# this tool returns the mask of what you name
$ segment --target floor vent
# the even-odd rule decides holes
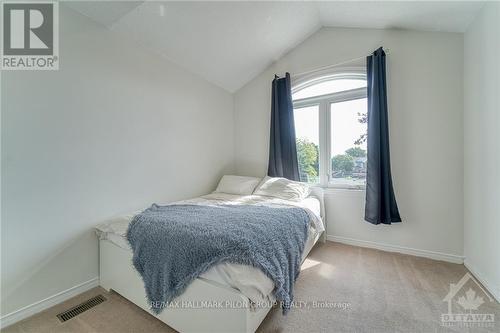
[[[97,296],[92,298],[66,311],[57,315],[57,316],[61,322],[64,322],[80,314],[101,303],[107,300],[106,299],[103,295],[99,295]]]

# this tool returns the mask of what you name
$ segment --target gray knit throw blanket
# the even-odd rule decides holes
[[[142,277],[147,295],[152,311],[158,314],[173,300],[184,292],[190,283],[213,266],[224,262],[248,265],[261,269],[275,284],[274,295],[281,304],[285,315],[293,299],[293,287],[300,270],[302,256],[308,233],[310,218],[307,212],[302,208],[281,206],[229,205],[210,206],[194,205],[172,205],[162,206],[154,205],[134,217],[127,232],[127,238],[133,251],[133,264]]]

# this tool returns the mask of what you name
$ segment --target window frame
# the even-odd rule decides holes
[[[319,184],[314,184],[327,188],[361,190],[365,189],[365,185],[333,184],[331,181],[331,144],[332,133],[331,124],[331,104],[360,99],[367,98],[367,88],[358,88],[349,90],[317,96],[293,100],[293,109],[314,106],[318,106],[319,152]],[[362,79],[366,80],[366,72],[364,68],[355,67],[357,68],[344,68],[326,73],[317,73],[313,76],[310,75],[295,79],[292,83],[292,94],[303,89],[322,82],[341,79]]]

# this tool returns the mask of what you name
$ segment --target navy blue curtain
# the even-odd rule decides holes
[[[268,171],[268,175],[272,177],[283,177],[292,180],[299,181],[299,175],[297,155],[295,130],[290,78],[290,74],[287,72],[285,78],[279,78],[277,75],[272,82],[272,101],[271,112],[270,145]]]
[[[393,188],[390,163],[389,142],[388,114],[386,80],[386,56],[381,46],[372,55],[367,57],[368,114],[367,149],[367,168],[366,187],[365,220],[373,224],[390,224],[394,222],[401,222],[401,220]]]

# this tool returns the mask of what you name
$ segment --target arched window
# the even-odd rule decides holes
[[[313,77],[304,78],[300,80],[294,80],[292,92],[299,164],[299,169],[301,181],[319,184],[326,186],[346,188],[363,188],[365,184],[366,173],[367,93],[366,74],[362,70],[355,71],[351,70]]]

